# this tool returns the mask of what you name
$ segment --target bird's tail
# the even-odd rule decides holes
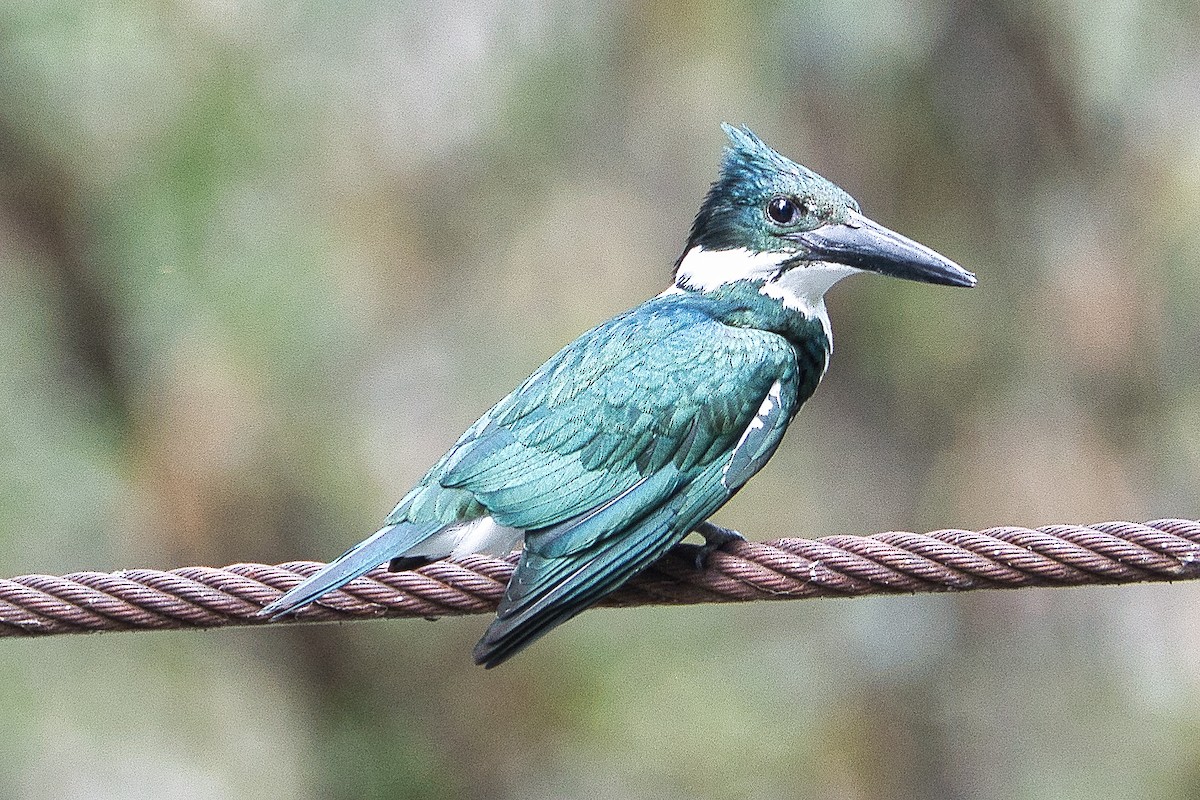
[[[414,550],[445,526],[438,524],[416,525],[407,522],[386,526],[352,548],[318,572],[263,608],[257,615],[274,620],[298,610],[383,563]]]

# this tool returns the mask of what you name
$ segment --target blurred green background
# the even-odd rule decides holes
[[[331,557],[375,529],[392,504],[475,417],[577,333],[661,290],[724,145],[718,122],[746,123],[777,148],[844,185],[873,217],[926,243],[979,273],[980,288],[967,292],[861,277],[830,293],[837,345],[830,372],[771,464],[717,519],[756,538],[1200,514],[1200,16],[1194,2],[831,0],[791,3],[515,3],[7,1],[0,16],[0,574]],[[495,672],[469,663],[483,618],[3,642],[0,652],[0,796],[31,798],[1097,798],[1200,798],[1200,634],[1197,586],[1163,586],[588,612]]]

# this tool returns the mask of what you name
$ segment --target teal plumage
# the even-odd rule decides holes
[[[387,517],[385,527],[263,610],[265,615],[289,613],[387,560],[396,568],[466,552],[502,552],[523,536],[524,550],[493,622],[475,650],[475,661],[493,667],[551,628],[599,601],[696,529],[768,461],[800,406],[812,394],[826,369],[831,347],[822,294],[840,276],[866,268],[934,282],[970,285],[974,279],[946,259],[861,217],[853,200],[834,185],[773,152],[749,132],[728,129],[733,145],[694,225],[672,289],[588,331],[549,360],[472,425]]]
[[[390,524],[454,523],[437,501],[448,491],[470,499],[454,511],[472,513],[477,502],[501,525],[526,530],[525,554],[492,627],[475,655],[483,663],[497,663],[544,629],[586,608],[663,554],[726,501],[773,452],[792,416],[817,383],[827,351],[820,346],[801,355],[786,339],[775,333],[747,328],[732,329],[722,320],[739,307],[730,301],[682,294],[656,298],[595,328],[557,354],[471,428],[387,519]],[[775,385],[779,401],[761,435],[737,446]],[[722,476],[722,471],[740,449],[747,467]],[[575,576],[569,591],[561,585],[567,573]],[[824,339],[818,325],[811,331],[818,341]],[[611,547],[614,536],[623,537],[619,548]]]
[[[562,350],[470,428],[388,517],[388,524],[436,522],[447,524],[477,515],[475,500],[500,524],[523,529],[543,528],[584,512],[629,487],[642,476],[670,465],[686,475],[734,445],[777,379],[792,388],[788,404],[793,411],[803,399],[795,395],[802,384],[810,393],[824,367],[824,350],[818,346],[819,360],[807,351],[803,358],[804,381],[795,348],[779,335],[755,329],[727,327],[721,320],[734,304],[698,295],[674,295],[656,298],[593,329]],[[447,490],[461,493],[465,500],[448,514],[438,501]],[[819,326],[813,326],[813,334],[823,340]]]

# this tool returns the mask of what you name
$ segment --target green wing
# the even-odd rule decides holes
[[[556,355],[468,430],[456,445],[394,511],[388,523],[445,523],[489,513],[499,524],[526,530],[524,552],[494,622],[476,650],[476,660],[493,667],[554,626],[594,603],[653,561],[718,508],[769,459],[800,402],[796,352],[779,336],[758,330],[729,327],[682,303],[651,303],[596,328]]]
[[[708,452],[689,469],[680,467],[681,459],[674,459],[654,471],[643,474],[628,489],[580,515],[527,533],[524,551],[493,622],[475,649],[475,660],[492,668],[556,625],[594,604],[654,561],[730,498],[773,454],[795,410],[794,370],[786,370],[763,392],[755,391],[754,411],[731,422],[736,439],[723,432],[719,438],[730,446],[706,448],[698,443],[706,435],[695,417],[677,452]]]
[[[453,521],[489,513],[502,525],[528,530],[544,529],[593,512],[634,489],[649,476],[656,476],[652,487],[638,494],[642,504],[653,507],[709,464],[731,453],[774,382],[795,374],[795,356],[783,339],[757,330],[729,328],[695,309],[671,307],[649,313],[643,306],[593,329],[555,356],[479,420],[392,513],[387,522]],[[594,541],[565,534],[556,549],[562,554]]]

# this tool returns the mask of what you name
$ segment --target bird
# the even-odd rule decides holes
[[[491,624],[473,650],[474,662],[492,669],[555,627],[596,604],[694,532],[704,537],[695,557],[700,566],[709,553],[742,536],[707,521],[771,459],[792,419],[823,378],[832,352],[832,335],[824,295],[839,280],[862,271],[945,286],[974,287],[977,277],[948,258],[869,219],[844,189],[777,152],[745,126],[722,125],[728,139],[716,180],[706,192],[666,291],[580,335],[478,419],[393,509],[382,528],[260,611],[272,620],[291,614],[383,563],[396,571],[469,554],[505,555],[521,544],[520,557]]]

